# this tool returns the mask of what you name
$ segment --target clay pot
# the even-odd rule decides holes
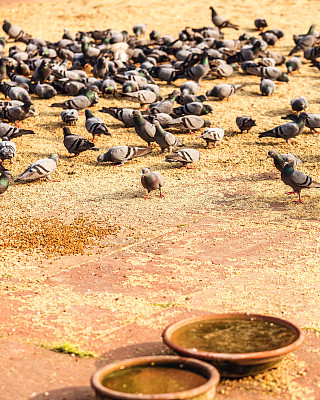
[[[227,314],[215,314],[185,319],[175,323],[166,328],[162,335],[164,343],[179,354],[185,356],[203,360],[212,364],[217,368],[223,377],[242,377],[262,373],[278,364],[285,355],[297,349],[303,343],[304,335],[300,328],[294,324],[285,320],[273,317],[261,315],[242,313],[231,313]],[[259,319],[286,327],[294,333],[295,337],[292,343],[283,347],[267,351],[248,353],[217,353],[198,350],[194,348],[189,348],[183,347],[172,340],[173,334],[180,328],[186,325],[196,323],[194,322],[221,320],[233,320],[240,319],[249,320],[253,318]]]
[[[122,400],[201,400],[210,400],[214,397],[220,376],[216,368],[209,364],[202,361],[193,359],[176,356],[149,356],[145,357],[140,357],[122,360],[114,363],[109,364],[95,372],[91,379],[91,384],[96,394],[96,399],[101,400],[113,399]],[[196,373],[207,379],[205,383],[191,389],[170,393],[148,394],[136,394],[117,391],[110,389],[102,384],[103,380],[110,374],[119,370],[124,370],[125,368],[160,366],[173,368],[182,369]]]

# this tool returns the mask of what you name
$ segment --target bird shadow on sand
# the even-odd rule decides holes
[[[262,114],[263,115],[274,117],[278,116],[282,116],[290,114],[292,112],[289,108],[285,107],[287,108],[275,109],[273,109]],[[283,123],[289,122],[291,121],[287,121],[285,119]]]
[[[259,92],[254,91],[250,90],[246,90],[245,93],[249,95],[251,96],[249,97],[262,97],[262,94]]]
[[[234,176],[235,177],[219,180],[221,182],[251,182],[256,181],[256,182],[260,181],[271,180],[278,180],[280,179],[280,175],[275,172],[265,172],[257,174],[252,174],[248,175],[246,174]]]
[[[95,400],[94,390],[89,386],[72,386],[70,387],[62,388],[53,390],[49,390],[45,392],[29,398],[29,400],[55,400],[59,399],[68,400]]]
[[[278,143],[274,141],[256,141],[255,144],[256,145],[264,147],[273,147],[280,143]],[[252,143],[245,143],[248,144],[252,145]]]
[[[132,188],[132,189],[108,192],[102,195],[94,197],[94,198],[90,200],[94,202],[99,202],[102,200],[108,200],[112,199],[113,200],[126,199],[126,200],[138,198],[143,198],[146,194],[146,190],[140,189],[136,189]]]

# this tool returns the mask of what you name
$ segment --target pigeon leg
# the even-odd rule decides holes
[[[145,195],[144,199],[150,199],[149,192],[148,192],[146,196]]]
[[[53,182],[60,182],[60,180],[52,179],[50,175],[50,174],[46,176],[46,179]]]
[[[15,126],[18,126],[16,127],[21,128],[21,126],[18,121],[15,121]]]
[[[165,196],[162,194],[161,188],[159,188],[159,193],[160,191],[159,197],[162,198]]]
[[[189,169],[195,169],[195,167],[190,166],[192,165],[186,164],[186,168]]]
[[[299,197],[297,201],[295,202],[299,203],[303,203],[301,199],[301,197],[300,193],[298,193]]]

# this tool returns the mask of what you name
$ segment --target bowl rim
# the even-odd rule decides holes
[[[97,370],[91,377],[91,385],[95,391],[102,395],[112,399],[122,399],[133,400],[138,398],[142,400],[167,400],[186,399],[200,395],[206,392],[213,387],[217,386],[220,380],[220,375],[217,369],[210,364],[197,359],[178,356],[162,355],[157,355],[155,356],[147,356],[124,359],[109,364]],[[136,394],[116,391],[102,385],[101,381],[104,376],[121,368],[122,367],[130,367],[148,364],[152,362],[166,364],[170,363],[177,364],[183,364],[191,366],[195,368],[195,372],[199,370],[208,375],[208,380],[203,384],[194,388],[178,392],[153,394]]]
[[[200,316],[187,318],[170,324],[162,333],[162,337],[165,344],[176,352],[185,356],[199,358],[205,360],[238,361],[249,359],[253,360],[277,358],[289,353],[301,346],[304,340],[304,333],[300,327],[290,321],[276,317],[259,314],[243,313],[214,313]],[[197,321],[213,319],[243,319],[247,320],[253,318],[260,319],[271,322],[291,328],[291,330],[296,332],[297,337],[293,342],[286,346],[275,349],[258,352],[246,353],[217,353],[188,348],[179,345],[172,341],[171,336],[177,329],[181,327]]]

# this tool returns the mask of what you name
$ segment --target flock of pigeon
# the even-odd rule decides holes
[[[60,93],[72,97],[60,103],[52,103],[51,107],[62,108],[61,118],[65,125],[63,129],[63,143],[69,153],[76,156],[87,150],[99,151],[94,142],[97,137],[110,134],[104,120],[92,114],[88,107],[99,103],[99,96],[122,98],[139,104],[140,108],[101,107],[100,112],[109,114],[127,127],[132,127],[148,147],[125,146],[121,145],[110,148],[108,152],[97,157],[97,163],[109,162],[120,166],[132,159],[151,153],[153,144],[159,145],[162,153],[167,150],[165,162],[179,162],[188,167],[200,159],[200,152],[192,148],[179,148],[184,146],[181,140],[171,132],[192,132],[205,128],[201,135],[207,146],[216,145],[224,136],[224,129],[211,127],[211,122],[203,117],[213,112],[213,107],[205,102],[210,98],[223,101],[243,89],[246,85],[218,84],[204,94],[200,94],[202,79],[228,78],[241,68],[244,74],[261,77],[260,90],[262,95],[269,96],[276,90],[275,81],[289,82],[289,75],[294,71],[299,71],[302,63],[302,56],[320,70],[320,35],[313,24],[306,34],[294,35],[293,39],[295,43],[287,58],[269,49],[285,34],[279,29],[267,30],[267,21],[258,18],[254,23],[260,38],[245,34],[233,40],[224,40],[223,28],[238,30],[238,26],[225,19],[210,6],[214,26],[195,28],[188,27],[181,31],[178,38],[153,30],[146,39],[146,24],[138,24],[133,27],[134,36],[125,31],[98,30],[73,34],[65,29],[61,40],[55,43],[33,37],[4,19],[3,29],[9,38],[0,37],[0,90],[7,99],[0,102],[0,161],[0,195],[6,191],[12,178],[10,171],[2,165],[7,160],[12,161],[16,153],[14,138],[35,133],[31,130],[20,129],[19,121],[35,116],[35,108],[30,93],[42,99],[50,99]],[[271,137],[283,139],[288,143],[307,127],[313,132],[320,127],[320,115],[306,113],[307,101],[303,96],[291,101],[293,113],[285,117],[291,121],[260,134],[258,138]],[[303,161],[293,154],[279,154],[272,149],[267,156],[274,159],[275,167],[280,171],[283,182],[299,195],[304,188],[319,188],[320,184],[294,168]],[[27,182],[44,178],[51,180],[59,158],[56,153],[49,157],[36,161],[14,180],[18,182]],[[161,173],[144,168],[142,172],[141,183],[148,193],[158,189],[161,197],[164,180]],[[77,124],[79,110],[85,110],[85,128],[92,136],[92,141],[71,132],[70,126]],[[170,83],[179,79],[187,79],[179,88],[163,99],[157,81]],[[238,116],[236,122],[241,132],[248,131],[257,124],[250,116]],[[283,64],[287,67],[286,73],[277,67]],[[89,65],[91,70],[89,77],[86,71]],[[14,43],[8,48],[9,41]],[[21,50],[19,42],[24,44]],[[5,48],[8,55],[4,56]]]

